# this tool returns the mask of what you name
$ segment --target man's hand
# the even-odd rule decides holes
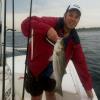
[[[86,93],[88,97],[92,100],[93,98],[93,94],[92,90],[87,90]]]
[[[52,42],[56,42],[59,38],[59,37],[55,29],[51,27],[48,31],[47,34],[48,39],[52,41]]]

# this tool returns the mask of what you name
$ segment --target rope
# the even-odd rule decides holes
[[[4,44],[3,48],[4,46],[3,51],[3,77],[2,90],[2,100],[5,100],[5,73],[6,59],[6,0],[4,0]]]
[[[77,82],[77,76],[75,75],[75,71],[76,69],[75,70],[73,68],[69,68],[70,74],[72,78],[72,80],[74,84],[74,86],[78,95],[81,95],[81,93],[80,94],[79,83]],[[74,65],[73,66],[72,65],[70,67],[73,67]],[[75,77],[75,80],[74,80],[74,77]],[[76,83],[75,83],[76,80]],[[71,62],[72,63],[72,62]],[[76,73],[77,73],[77,72]],[[76,77],[75,76],[76,76]]]
[[[28,57],[28,48],[29,42],[29,38],[28,36],[27,44],[27,48],[26,57],[25,66],[24,75],[23,88],[22,96],[22,100],[24,100],[25,88],[25,84],[26,72],[27,67],[28,63],[27,59]],[[30,2],[30,11],[29,15],[30,19],[29,27],[31,27],[31,20],[32,8],[32,0]],[[31,33],[31,29],[30,28],[29,33]]]

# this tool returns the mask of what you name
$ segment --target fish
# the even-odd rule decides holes
[[[54,46],[53,55],[53,71],[54,79],[56,80],[56,84],[55,91],[62,96],[63,96],[62,88],[61,84],[62,86],[62,81],[63,77],[66,72],[65,68],[66,70],[66,63],[65,54],[63,42],[63,39],[62,38],[58,40],[57,41]]]

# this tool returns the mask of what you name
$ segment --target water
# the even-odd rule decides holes
[[[93,79],[93,83],[94,89],[97,95],[98,99],[99,100],[100,100],[100,91],[99,93],[100,89],[100,30],[83,30],[85,31],[80,31],[78,32],[81,40],[81,45],[82,43],[83,50],[85,54],[87,63],[89,67],[89,70],[91,74]],[[24,37],[23,37],[22,33],[18,32],[16,32],[15,35],[15,47],[18,48],[26,48],[27,43],[27,39]],[[11,47],[12,45],[12,41],[11,43],[12,39],[11,34],[9,31],[7,34],[7,47]],[[24,50],[19,50],[15,49],[15,53],[16,57],[18,55],[22,55],[26,53],[26,50],[22,51]],[[8,51],[7,56],[11,56],[11,52],[9,52]]]
[[[89,70],[91,74],[93,79],[93,83],[94,89],[97,95],[98,99],[99,100],[100,100],[100,91],[99,93],[100,89],[100,30],[96,31],[94,30],[91,30],[87,31],[79,32],[79,36],[80,36],[83,49],[84,52],[86,57],[87,63],[89,67]]]

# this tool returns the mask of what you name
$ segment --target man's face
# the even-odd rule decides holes
[[[80,16],[78,11],[76,10],[71,10],[67,12],[64,17],[64,21],[65,27],[70,28],[68,29],[72,29],[75,28],[78,23],[80,19]]]

